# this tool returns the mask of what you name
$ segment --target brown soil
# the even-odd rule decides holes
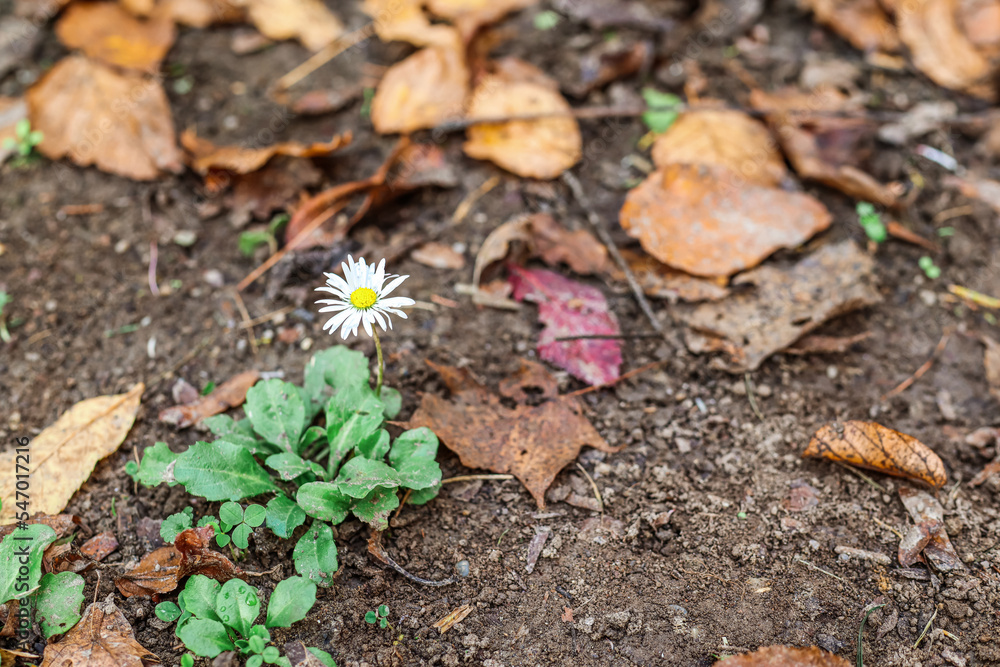
[[[973,490],[965,484],[990,458],[964,442],[962,434],[1000,419],[984,378],[978,332],[990,328],[980,315],[939,299],[948,282],[1000,294],[996,215],[976,203],[974,213],[947,222],[956,230],[938,259],[944,277],[931,284],[916,265],[923,251],[895,241],[876,254],[883,304],[829,324],[822,333],[846,335],[869,329],[876,335],[842,356],[774,357],[751,377],[763,420],[754,416],[741,378],[710,369],[708,359],[685,352],[678,327],[670,326],[670,344],[641,339],[625,346],[625,370],[659,359],[663,367],[584,398],[589,417],[609,443],[626,447],[612,456],[586,449],[580,459],[605,498],[604,515],[554,502],[541,513],[517,481],[486,481],[479,489],[450,486],[428,506],[404,508],[384,540],[390,553],[409,570],[430,580],[450,576],[457,562],[468,559],[470,575],[443,589],[418,586],[368,560],[365,529],[354,519],[338,527],[342,573],[304,622],[274,635],[278,645],[295,637],[333,653],[340,665],[710,665],[723,654],[769,644],[819,645],[853,661],[862,610],[879,596],[888,604],[870,618],[864,646],[867,665],[943,665],[954,654],[974,665],[1000,664],[999,479]],[[0,441],[37,433],[77,400],[148,384],[138,421],[120,451],[102,462],[68,507],[95,530],[115,530],[123,546],[107,561],[124,566],[150,549],[139,526],[193,504],[196,518],[218,506],[189,498],[181,488],[134,489],[124,464],[159,439],[178,452],[202,435],[176,431],[156,421],[177,376],[199,387],[252,367],[298,381],[310,353],[335,342],[323,334],[309,295],[317,274],[302,270],[265,292],[266,279],[243,293],[251,318],[296,304],[282,326],[302,328],[303,341],[262,345],[256,358],[246,344],[230,289],[262,260],[241,257],[227,216],[199,219],[204,192],[193,174],[142,185],[90,170],[42,161],[28,168],[0,170],[0,285],[13,296],[8,317],[23,319],[13,344],[0,347]],[[232,28],[183,30],[166,69],[193,77],[194,89],[182,96],[166,81],[178,127],[196,126],[199,134],[220,143],[244,141],[277,122],[279,138],[315,139],[351,129],[355,143],[322,165],[330,183],[359,178],[373,171],[393,144],[375,135],[355,104],[338,114],[317,119],[291,118],[267,98],[266,87],[305,58],[302,48],[288,42],[247,57],[231,53]],[[949,534],[969,571],[924,581],[904,578],[893,568],[837,556],[835,545],[853,546],[894,556],[908,519],[895,491],[901,482],[875,474],[880,490],[840,467],[799,457],[812,432],[830,419],[873,419],[919,438],[937,451],[948,465],[951,484],[942,491]],[[489,385],[517,369],[519,356],[531,357],[538,330],[532,306],[519,313],[476,308],[454,290],[472,271],[436,271],[404,259],[394,270],[411,275],[407,294],[426,303],[433,294],[456,300],[459,308],[418,309],[388,337],[387,382],[404,391],[404,418],[416,407],[420,393],[445,391],[423,359],[466,366]],[[553,211],[568,226],[583,225],[583,212],[562,185],[539,187],[462,156],[457,133],[440,143],[462,176],[458,188],[417,193],[373,215],[332,258],[395,234],[436,235],[462,198],[494,173],[503,179],[461,224],[445,228],[441,241],[464,244],[470,259],[490,229],[527,209]],[[876,72],[855,52],[782,0],[762,18],[773,39],[758,61],[738,60],[767,89],[796,81],[805,53],[854,62],[862,71],[862,88],[879,91],[887,108],[955,96],[912,74]],[[586,160],[577,170],[600,215],[612,224],[634,172],[620,165],[644,131],[637,119],[584,122]],[[872,171],[885,181],[917,172],[927,183],[907,218],[917,232],[935,237],[934,214],[969,202],[939,185],[943,170],[906,149],[879,146],[872,159]],[[568,80],[573,76],[563,56],[601,40],[601,34],[565,21],[540,44],[522,36],[505,48]],[[313,75],[304,87],[332,87],[360,80],[364,62],[393,63],[406,49],[369,42]],[[173,632],[155,618],[151,600],[119,600],[141,643],[172,665],[180,655]],[[696,56],[710,84],[706,95],[745,105],[748,91],[727,66],[727,42],[713,42]],[[259,532],[242,566],[276,573],[258,582],[265,594],[291,572],[292,545]],[[848,200],[835,192],[808,186],[835,213],[835,224],[819,241],[849,237],[865,242]],[[883,404],[879,397],[924,363],[946,328],[958,328],[945,352],[912,388]],[[922,141],[955,153],[960,165],[988,167],[967,135],[937,132]],[[601,284],[628,330],[648,327],[629,294]],[[819,505],[799,514],[782,504],[799,481],[815,487]],[[553,531],[534,572],[525,572],[526,545],[541,526]],[[385,603],[402,638],[364,622],[363,613]],[[25,72],[37,75],[62,52],[51,34]],[[442,636],[430,626],[463,603],[474,607],[469,617]],[[147,277],[151,241],[158,244],[159,298],[150,295]],[[101,214],[60,218],[60,206],[104,203]],[[446,477],[468,472],[444,449],[439,457]],[[535,35],[527,12],[509,21],[515,35]],[[20,94],[25,77],[10,75],[0,82],[0,94]],[[555,482],[589,488],[578,469],[570,467]],[[198,234],[190,249],[171,243],[179,229]],[[945,629],[912,646],[937,608],[934,628]],[[213,287],[203,277],[208,270],[221,271],[226,287]],[[353,10],[337,8],[355,28],[365,20]],[[672,509],[670,522],[653,529],[651,519]],[[100,596],[110,593],[113,570],[101,579]],[[581,103],[605,104],[608,94],[597,92]],[[623,87],[634,94],[644,83],[633,77]],[[563,373],[562,391],[581,387]],[[231,83],[244,82],[246,94],[233,94]],[[350,344],[372,355],[369,340]],[[129,324],[141,325],[133,333],[113,333]],[[670,306],[656,304],[669,323]]]

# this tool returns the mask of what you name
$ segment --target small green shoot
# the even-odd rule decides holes
[[[739,511],[737,514],[737,518],[740,520],[746,520],[748,515],[747,516],[747,512],[743,511]]]
[[[856,207],[856,211],[859,218],[859,222],[869,239],[876,243],[881,243],[887,240],[888,236],[887,230],[881,219],[881,217],[872,204],[867,202],[859,202]]]
[[[30,119],[23,118],[15,124],[15,137],[7,137],[3,142],[2,147],[6,150],[16,150],[21,162],[25,162],[31,155],[35,147],[43,141],[43,133],[31,129]]]
[[[375,89],[371,87],[367,87],[363,89],[363,99],[359,114],[363,118],[369,118],[371,114],[372,103],[375,93]]]
[[[556,27],[561,22],[561,17],[557,12],[550,10],[546,10],[535,15],[533,22],[535,29],[541,31],[547,31]]]
[[[207,396],[216,388],[217,384],[213,381],[208,381],[204,386],[200,393],[201,396]]]
[[[216,538],[217,544],[222,548],[231,542],[239,549],[247,549],[249,545],[248,539],[254,528],[258,527],[264,523],[266,516],[266,508],[256,504],[250,504],[244,509],[237,503],[229,501],[220,506],[219,517],[220,524]],[[232,530],[231,537],[227,535]]]
[[[937,233],[940,237],[945,238],[954,236],[956,232],[955,228],[950,226],[946,226],[938,229]]]
[[[271,254],[276,253],[278,246],[277,235],[280,230],[290,219],[289,214],[283,213],[275,216],[266,228],[246,231],[240,234],[238,241],[238,249],[245,257],[252,257],[259,246],[267,244]]]
[[[925,274],[928,279],[935,280],[941,276],[941,269],[937,266],[935,264],[933,260],[930,256],[922,256],[918,261],[918,265]]]
[[[185,653],[180,660],[180,667],[194,667],[194,658],[193,654],[189,653]]]
[[[678,118],[683,102],[678,96],[668,93],[664,93],[646,86],[641,92],[649,110],[642,114],[642,120],[651,132],[658,134],[665,132]]]
[[[869,608],[862,620],[859,630],[857,646],[857,650],[856,667],[864,667],[863,658],[863,644],[862,646],[864,628],[869,617],[872,612],[885,606],[884,604],[882,604]]]
[[[378,624],[380,628],[384,628],[389,627],[390,630],[394,630],[388,621],[389,609],[387,605],[381,605],[375,610],[369,610],[365,615],[365,621],[370,624]]]
[[[7,292],[0,290],[0,338],[4,343],[8,343],[12,340],[6,324],[6,318],[3,311],[6,305],[11,302],[11,298]]]
[[[162,523],[160,529],[160,536],[166,544],[173,544],[178,534],[183,531],[193,526],[193,508],[187,507],[181,512],[168,516]]]

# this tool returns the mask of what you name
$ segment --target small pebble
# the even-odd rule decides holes
[[[183,247],[191,247],[197,242],[197,234],[191,230],[180,230],[173,236],[173,242],[177,245]]]
[[[468,577],[470,572],[470,566],[468,560],[462,560],[457,563],[456,564],[455,568],[460,577]]]
[[[313,343],[313,338],[306,338],[301,342],[300,347],[303,351],[308,351],[312,347]]]
[[[115,244],[114,249],[115,254],[122,254],[126,252],[130,247],[130,242],[124,239],[121,239]]]
[[[839,372],[836,366],[831,365],[827,367],[826,372],[827,377],[832,380],[837,378]]]
[[[216,269],[208,269],[203,274],[203,280],[210,286],[218,288],[223,286],[225,281],[222,272]]]

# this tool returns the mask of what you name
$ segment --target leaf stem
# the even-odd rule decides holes
[[[378,364],[377,384],[375,391],[377,397],[381,397],[381,389],[383,384],[384,364],[383,356],[379,337],[376,329],[373,326],[372,331],[376,349]]]

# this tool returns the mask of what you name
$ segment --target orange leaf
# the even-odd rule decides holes
[[[60,40],[69,48],[82,50],[87,56],[111,65],[153,73],[157,71],[161,62],[171,47],[176,37],[176,30],[172,20],[164,16],[159,16],[149,19],[139,19],[124,10],[119,4],[111,2],[95,2],[91,3],[74,3],[69,6],[56,25],[56,32]]]
[[[81,620],[58,643],[50,643],[46,646],[41,667],[61,667],[65,665],[85,665],[89,667],[143,667],[161,662],[158,658],[135,640],[133,630],[124,615],[114,604],[114,595],[110,593],[104,602],[90,604],[85,611]]]
[[[856,48],[863,51],[873,51],[894,52],[899,49],[899,37],[895,27],[882,7],[888,3],[877,0],[805,0],[804,4],[813,11],[818,22],[827,25]]]
[[[447,120],[461,118],[469,88],[469,72],[456,38],[452,45],[425,48],[390,67],[383,77],[372,100],[371,119],[376,130],[382,134],[409,133],[419,129],[430,128]]]
[[[210,141],[197,136],[193,129],[184,130],[180,142],[192,156],[191,165],[194,170],[202,174],[208,173],[210,169],[218,169],[235,172],[239,174],[247,174],[262,168],[273,156],[280,155],[296,157],[309,157],[326,156],[351,142],[351,134],[336,135],[328,142],[307,144],[291,141],[260,147],[246,147],[237,145],[217,146]]]
[[[209,526],[198,528],[189,528],[178,534],[173,545],[161,547],[146,555],[135,568],[116,579],[115,584],[124,597],[129,597],[168,593],[176,588],[180,580],[191,574],[201,574],[222,582],[243,575],[242,571],[220,553],[208,549],[209,540],[214,536],[214,528]]]
[[[755,265],[779,248],[796,247],[831,224],[831,215],[821,203],[808,195],[744,183],[742,178],[725,169],[690,165],[671,165],[652,174],[639,186],[630,191],[620,212],[620,224],[630,235],[637,238],[648,253],[671,266],[699,276],[727,276]]]
[[[317,51],[330,44],[344,33],[345,29],[341,21],[319,0],[246,0],[243,3],[246,7],[250,20],[263,35],[275,40],[296,39],[309,50]]]
[[[245,401],[247,391],[256,383],[260,376],[259,371],[251,370],[239,374],[216,388],[208,395],[192,403],[165,409],[159,413],[159,420],[172,424],[180,428],[185,428],[197,423],[207,417],[219,414],[233,407],[237,407]]]
[[[756,651],[727,658],[718,664],[727,667],[850,667],[850,663],[836,655],[814,646],[803,648],[776,645],[761,648]]]
[[[948,480],[942,460],[924,444],[912,437],[873,422],[848,421],[843,423],[834,423],[823,427],[816,433],[803,453],[804,457],[824,458],[901,477],[923,482],[933,487],[941,488]]]

